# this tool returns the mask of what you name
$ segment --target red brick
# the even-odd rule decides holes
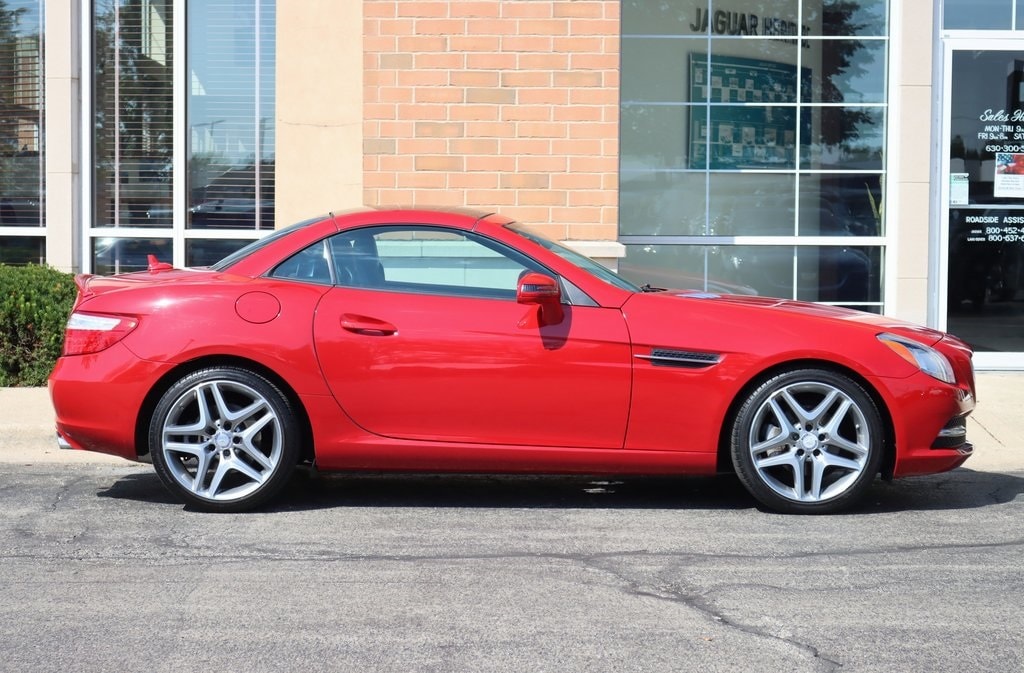
[[[516,133],[516,125],[512,122],[466,122],[465,127],[465,133],[466,137],[488,137],[486,138],[514,137]]]
[[[497,87],[500,83],[500,74],[496,71],[471,70],[469,71],[453,71],[449,73],[449,83],[454,86],[475,87]]]
[[[473,206],[511,206],[516,204],[517,194],[514,190],[510,190],[493,189],[491,190],[468,190],[466,196],[466,204]]]
[[[464,139],[455,139],[448,141],[448,152],[453,154],[494,156],[499,151],[499,141],[495,139],[469,138],[471,139],[462,138]]]
[[[460,171],[464,169],[464,157],[440,155],[442,156],[416,156],[414,162],[415,170],[432,171]]]
[[[551,52],[553,41],[551,37],[543,36],[504,36],[500,42],[500,50],[504,52]]]
[[[397,15],[401,16],[422,17],[447,17],[449,2],[446,0],[439,1],[411,0],[405,0],[397,3]]]
[[[503,174],[500,177],[500,186],[505,189],[548,189],[552,183],[552,175],[545,173],[530,173],[518,172]]]
[[[518,136],[526,138],[534,137],[539,138],[565,138],[568,132],[566,124],[547,122],[523,122],[518,125],[517,132]]]
[[[430,70],[407,70],[398,72],[396,80],[397,85],[405,87],[435,87],[448,85],[448,73],[440,69]]]
[[[498,17],[500,14],[500,3],[495,0],[490,2],[451,2],[449,8],[450,16],[455,17]]]
[[[500,154],[512,156],[516,155],[547,155],[551,153],[551,141],[543,139],[529,139],[512,138],[501,140]]]
[[[518,158],[517,167],[520,172],[545,172],[550,173],[565,172],[568,165],[568,159],[563,156],[524,156]]]
[[[603,121],[604,107],[600,106],[588,106],[578,105],[570,106],[566,105],[555,108],[553,112],[554,120],[559,121],[579,122],[588,121]]]
[[[452,35],[449,39],[450,50],[455,51],[473,52],[478,53],[499,51],[501,40],[498,36],[476,35]]]
[[[576,0],[565,2],[553,2],[553,16],[558,17],[570,17],[601,18],[605,16],[605,2],[588,2]]]
[[[509,87],[550,87],[552,80],[552,73],[541,71],[505,71],[500,73],[501,85]]]
[[[505,18],[549,18],[553,15],[552,4],[551,0],[507,0],[501,3],[501,16]]]
[[[457,19],[421,19],[415,22],[415,33],[419,35],[441,35],[452,36],[464,34],[465,28],[465,21]]]
[[[532,20],[527,19],[519,21],[519,35],[527,35],[560,36],[569,34],[570,22],[566,19]]]
[[[566,192],[559,190],[546,189],[542,190],[521,190],[518,194],[518,205],[528,205],[565,206],[567,203],[567,196]]]
[[[465,160],[466,171],[480,171],[511,172],[516,170],[516,158],[512,156],[497,155],[488,157],[480,156],[467,156]]]
[[[518,102],[524,105],[536,104],[553,105],[567,105],[569,98],[569,93],[567,89],[561,88],[546,88],[542,89],[520,89],[518,93]]]
[[[464,102],[464,89],[456,87],[425,87],[415,87],[415,101],[425,103],[460,103]]]
[[[439,121],[444,121],[448,120],[448,106],[443,104],[424,103],[399,104],[397,111],[397,119],[403,120],[422,121],[434,120]]]
[[[398,173],[396,187],[406,189],[421,189],[425,188],[434,189],[444,189],[446,186],[446,174],[442,172],[418,171],[416,172]]]
[[[415,125],[415,135],[418,137],[426,137],[447,138],[462,137],[465,132],[466,124],[457,122],[417,122]]]
[[[568,68],[569,58],[568,54],[543,53],[541,54],[519,54],[517,62],[517,67],[522,70],[564,70]]]
[[[514,53],[469,53],[465,55],[465,65],[467,69],[476,70],[515,70],[518,66],[518,55]]]
[[[447,118],[453,121],[498,121],[500,106],[494,105],[467,105],[454,105],[447,113]]]
[[[397,51],[404,52],[444,52],[448,50],[448,37],[436,36],[400,35],[397,39]]]
[[[590,87],[600,87],[602,84],[602,73],[598,72],[582,71],[569,71],[565,72],[557,72],[553,73],[553,84],[557,87],[579,88]]]
[[[466,60],[466,55],[459,53],[420,53],[414,55],[415,69],[440,69],[451,70],[460,69],[464,67]]]
[[[390,141],[397,144],[397,153],[401,154],[424,155],[439,155],[447,153],[447,140],[440,138],[403,138]]]
[[[447,176],[448,187],[454,189],[497,189],[499,186],[499,174],[491,172],[469,172],[467,173],[452,173]]]
[[[524,105],[521,100],[519,105],[511,106],[505,106],[501,108],[501,119],[505,121],[549,121],[552,116],[552,108],[548,105]]]

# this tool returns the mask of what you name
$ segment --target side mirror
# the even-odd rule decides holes
[[[527,272],[520,278],[517,285],[516,299],[519,304],[537,304],[540,308],[540,324],[558,324],[563,318],[563,312],[561,304],[561,291],[557,280],[544,274],[535,272]]]

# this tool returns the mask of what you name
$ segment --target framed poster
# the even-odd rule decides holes
[[[690,101],[697,103],[704,102],[712,104],[705,108],[697,106],[691,108],[690,127],[690,168],[701,169],[760,168],[794,168],[797,160],[797,67],[793,65],[764,60],[719,56],[714,56],[709,69],[707,54],[690,54]],[[801,130],[801,145],[809,145],[811,132],[810,119],[808,115]],[[810,69],[804,68],[802,86],[810,87]]]

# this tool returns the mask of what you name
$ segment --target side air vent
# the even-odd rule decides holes
[[[721,361],[721,355],[713,353],[698,352],[663,349],[652,349],[650,355],[638,354],[635,357],[649,361],[656,366],[691,368],[703,368],[713,366]]]

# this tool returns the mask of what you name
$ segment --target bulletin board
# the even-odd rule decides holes
[[[690,129],[690,167],[717,169],[744,168],[794,168],[796,160],[798,109],[791,104],[797,103],[797,67],[793,65],[769,61],[734,57],[714,56],[709,70],[706,54],[690,54],[690,101],[696,103],[712,103],[707,107],[691,106]],[[801,143],[805,145],[810,141],[810,119],[808,115],[801,130]],[[804,67],[802,87],[810,87],[810,70]]]

